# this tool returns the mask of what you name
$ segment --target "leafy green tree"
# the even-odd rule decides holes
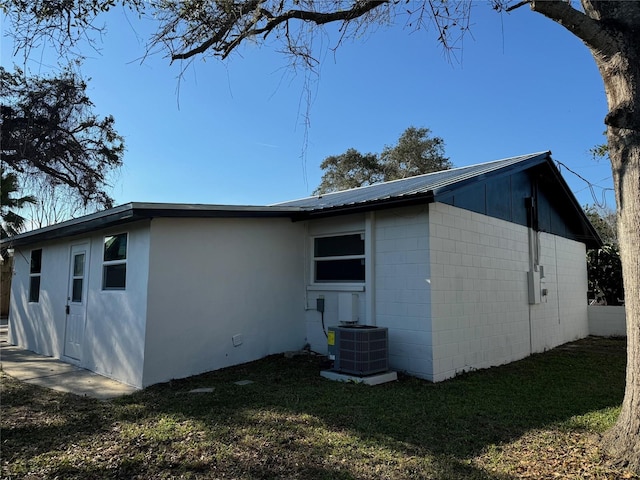
[[[86,83],[69,68],[56,77],[27,76],[19,67],[12,73],[0,67],[0,90],[2,122],[0,126],[3,168],[14,173],[21,187],[29,180],[37,178],[51,185],[64,185],[70,187],[85,206],[92,204],[98,207],[112,207],[112,198],[106,193],[109,175],[121,166],[124,149],[123,139],[115,131],[113,117],[100,118],[92,112],[93,105],[86,93]]]
[[[601,249],[592,249],[587,252],[587,263],[588,283],[589,289],[596,303],[611,305],[620,305],[624,304],[624,290],[622,274],[622,266],[618,246],[615,244],[605,244]]]
[[[444,139],[430,136],[431,132],[428,128],[418,128],[411,126],[404,131],[395,146],[386,146],[380,156],[380,161],[384,171],[384,181],[399,179],[449,169],[452,165],[449,159],[444,156]]]
[[[625,397],[616,425],[605,435],[604,446],[612,456],[640,472],[640,320],[640,180],[640,43],[637,38],[640,27],[640,1],[610,0],[581,0],[577,2],[562,0],[490,0],[496,11],[507,11],[528,5],[533,14],[541,15],[565,28],[588,48],[602,77],[608,108],[604,121],[606,125],[608,153],[612,168],[618,215],[618,233],[626,296],[628,359]],[[433,24],[445,51],[449,51],[470,25],[471,2],[466,0],[427,0],[411,2],[384,0],[334,0],[322,2],[311,0],[197,0],[186,2],[159,0],[145,3],[141,0],[121,0],[122,4],[149,14],[158,24],[157,32],[150,42],[151,48],[164,47],[172,60],[186,60],[202,56],[227,57],[241,45],[251,42],[262,44],[269,41],[281,42],[281,50],[311,67],[315,65],[311,41],[326,24],[336,24],[340,26],[338,44],[348,38],[362,38],[365,28],[393,21],[397,13],[409,15],[408,25]],[[114,0],[71,0],[63,2],[51,2],[47,0],[3,0],[2,7],[12,25],[18,46],[27,50],[44,38],[55,40],[59,46],[71,45],[92,28],[96,15],[117,5]]]
[[[590,149],[590,153],[591,153],[594,160],[607,159],[608,161],[608,144],[604,143],[606,144],[600,144],[595,146]]]
[[[320,194],[364,186],[383,181],[389,181],[451,168],[451,162],[444,155],[444,141],[439,137],[432,137],[429,128],[418,128],[411,126],[405,130],[399,139],[397,144],[393,146],[385,146],[381,154],[368,153],[363,154],[352,148],[340,155],[327,157],[320,166],[324,173],[320,184],[313,194]]]
[[[600,208],[593,205],[588,205],[582,208],[586,215],[598,233],[605,244],[618,244],[618,240],[616,218],[616,212],[606,208]]]
[[[1,219],[0,230],[0,238],[5,238],[20,233],[24,227],[25,222],[25,218],[15,212],[26,205],[35,203],[37,201],[31,196],[20,196],[16,197],[15,194],[19,194],[19,188],[17,178],[14,173],[6,172],[0,169],[0,215]]]
[[[375,183],[381,181],[383,177],[379,161],[378,155],[371,153],[363,154],[353,148],[349,148],[345,153],[335,156],[330,156],[324,159],[320,166],[324,172],[320,184],[313,193],[316,195],[336,191],[350,189]]]
[[[598,232],[604,244],[601,249],[591,249],[587,251],[587,268],[590,299],[602,304],[611,305],[620,305],[624,303],[624,291],[621,262],[618,243],[615,212],[593,206],[584,207],[585,213]]]

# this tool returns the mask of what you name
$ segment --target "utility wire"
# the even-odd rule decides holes
[[[595,205],[601,209],[605,209],[607,207],[606,192],[615,190],[613,188],[603,187],[599,185],[593,183],[569,167],[565,164],[559,161],[555,160],[557,166],[560,171],[564,168],[569,172],[576,176],[588,185],[581,190],[589,189],[590,192]],[[596,193],[595,188],[601,189],[601,199],[598,199]],[[608,177],[602,180],[605,180],[612,177]]]

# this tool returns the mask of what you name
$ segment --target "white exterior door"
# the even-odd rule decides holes
[[[88,244],[72,245],[71,250],[69,276],[68,294],[66,306],[66,320],[64,354],[66,356],[79,361],[81,358],[85,324],[86,313],[86,309],[88,257]]]

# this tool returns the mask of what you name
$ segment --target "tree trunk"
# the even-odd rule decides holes
[[[593,53],[603,78],[608,101],[609,113],[606,118],[609,152],[612,168],[617,207],[618,231],[625,295],[627,330],[627,355],[626,388],[621,412],[616,424],[604,437],[603,446],[619,463],[627,465],[633,470],[640,471],[640,46],[634,34],[628,32],[616,38],[623,45],[615,55],[603,55],[597,51]]]
[[[605,436],[604,445],[610,454],[630,465],[635,471],[640,471],[640,184],[640,133],[636,131],[619,132],[621,130],[609,126],[608,131],[610,154],[616,193],[620,254],[622,264],[627,328],[627,351],[626,389],[621,412],[616,424]]]
[[[591,51],[603,79],[609,112],[605,119],[617,206],[618,233],[625,295],[627,330],[627,355],[626,388],[621,412],[616,423],[603,439],[603,448],[621,464],[640,472],[640,44],[638,40],[640,32],[640,1],[581,0],[583,12],[573,7],[569,2],[557,0],[529,0],[531,9],[555,21],[582,40]]]

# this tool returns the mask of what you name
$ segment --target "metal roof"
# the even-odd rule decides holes
[[[288,218],[299,220],[419,203],[439,201],[458,189],[486,180],[487,175],[496,178],[547,163],[562,195],[562,201],[566,200],[596,243],[601,241],[569,188],[552,161],[550,152],[541,152],[463,167],[392,181],[265,206],[214,205],[196,204],[146,203],[133,202],[110,209],[4,239],[0,243],[3,247],[12,247],[81,234],[130,222],[160,217],[205,218]]]
[[[4,239],[0,242],[3,246],[14,247],[46,240],[52,240],[68,236],[83,234],[96,230],[141,220],[161,217],[184,218],[239,218],[278,217],[288,218],[300,209],[293,207],[224,205],[190,204],[151,203],[132,202],[109,209],[73,219],[57,224],[27,232]]]
[[[470,181],[480,181],[488,174],[501,170],[505,172],[513,170],[508,167],[515,167],[519,170],[523,170],[537,164],[543,163],[550,160],[550,151],[532,154],[508,158],[485,163],[462,167],[381,183],[335,192],[318,195],[281,203],[273,204],[280,207],[298,207],[305,211],[315,211],[339,209],[352,206],[360,206],[421,198],[425,198],[433,200],[435,196]]]

